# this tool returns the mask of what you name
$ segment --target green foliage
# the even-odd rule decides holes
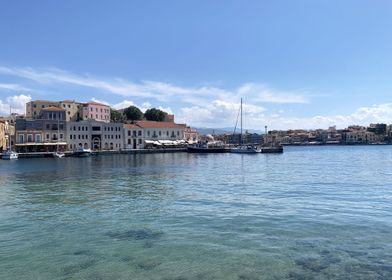
[[[110,115],[111,121],[116,122],[120,122],[124,120],[124,117],[122,113],[114,109],[110,109]]]
[[[155,108],[151,108],[146,111],[144,115],[146,120],[153,121],[160,121],[160,122],[165,120],[166,116],[167,113],[166,113],[161,110]]]
[[[143,114],[140,109],[135,106],[130,106],[124,110],[124,114],[127,120],[128,120],[132,121],[139,120],[143,119]]]

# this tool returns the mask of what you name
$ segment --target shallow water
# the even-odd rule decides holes
[[[242,279],[392,279],[392,146],[363,146],[359,147],[288,147],[283,155],[211,154],[207,155],[187,154],[114,155],[85,158],[39,159],[20,159],[12,162],[0,161],[0,279]]]

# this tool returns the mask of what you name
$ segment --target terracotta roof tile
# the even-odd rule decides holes
[[[123,124],[123,128],[130,129],[136,128],[140,128],[138,125],[134,124]]]
[[[96,105],[110,107],[108,105],[100,103],[93,101],[91,101],[84,104]]]
[[[148,121],[137,121],[136,124],[141,127],[144,128],[185,128],[185,125],[183,124],[178,124],[171,122],[166,122]]]

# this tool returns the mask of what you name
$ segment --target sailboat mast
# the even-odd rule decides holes
[[[241,128],[240,141],[241,146],[242,144],[242,128],[243,130],[242,125],[242,97],[241,100],[241,104],[240,108],[241,114],[240,122]]]

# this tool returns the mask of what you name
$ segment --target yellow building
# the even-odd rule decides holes
[[[41,110],[48,107],[59,107],[59,102],[43,100],[34,100],[36,101],[31,101],[27,103],[26,104],[26,118],[30,119],[34,119],[38,118],[41,113]]]
[[[65,100],[59,102],[59,107],[65,110],[66,112],[66,121],[80,121],[82,118],[83,104],[78,102],[76,102],[73,100]]]
[[[83,103],[75,102],[74,100],[54,101],[38,100],[34,100],[36,101],[31,101],[26,104],[26,119],[36,119],[40,117],[42,109],[50,107],[58,107],[64,109],[66,112],[66,121],[78,121],[82,119]]]
[[[7,146],[5,134],[5,122],[0,121],[0,152],[6,150]]]

